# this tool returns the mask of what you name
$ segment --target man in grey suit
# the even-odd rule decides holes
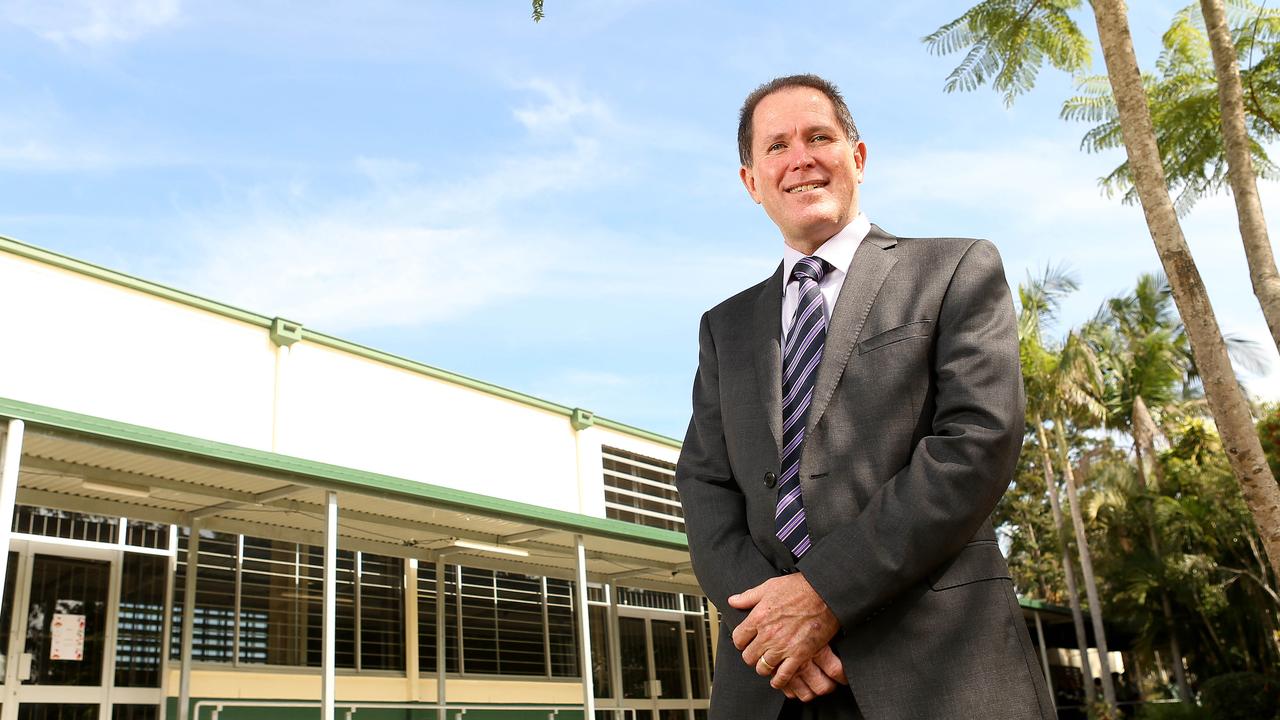
[[[784,262],[769,279],[721,303],[702,317],[693,413],[676,472],[695,572],[722,617],[710,713],[712,720],[808,718],[1047,720],[1055,715],[988,516],[1010,481],[1021,445],[1024,406],[1013,307],[998,253],[986,240],[897,238],[869,223],[857,206],[867,150],[836,87],[813,75],[777,78],[749,95],[738,125],[742,182],[780,230],[784,241]]]

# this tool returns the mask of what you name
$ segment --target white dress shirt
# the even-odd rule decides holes
[[[813,255],[827,261],[832,267],[824,276],[818,285],[824,299],[824,315],[829,325],[832,312],[856,250],[870,230],[870,222],[864,214],[860,213],[851,222],[817,249]],[[784,338],[789,333],[799,301],[799,282],[791,279],[791,273],[796,263],[806,256],[788,245],[784,245],[783,276],[785,281],[782,308],[782,329]]]

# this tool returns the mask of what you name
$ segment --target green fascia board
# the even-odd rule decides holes
[[[91,277],[102,281],[270,330],[275,319],[157,283],[145,280],[6,237],[0,235],[0,251]],[[402,369],[496,396],[567,417],[572,417],[573,408],[374,349],[308,329],[304,324],[301,330],[302,338],[317,344]],[[596,424],[650,441],[676,448],[682,447],[678,440],[619,422],[595,416]]]
[[[305,478],[309,485],[340,491],[346,491],[488,516],[553,529],[683,551],[688,551],[687,537],[682,533],[589,516],[436,485],[218,442],[0,397],[0,417],[18,419],[30,424],[157,449],[198,459],[219,461],[243,468],[262,470]]]
[[[1019,602],[1020,606],[1026,609],[1036,610],[1048,613],[1070,616],[1071,612],[1070,608],[1054,604],[1041,600],[1029,598],[1019,598]],[[1082,611],[1084,616],[1090,615],[1087,611]]]

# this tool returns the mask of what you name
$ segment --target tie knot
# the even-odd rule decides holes
[[[801,281],[808,279],[816,282],[820,282],[830,266],[828,262],[816,256],[808,256],[799,260],[794,267],[792,271],[792,278]]]

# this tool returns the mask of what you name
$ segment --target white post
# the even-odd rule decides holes
[[[166,720],[167,710],[167,693],[169,686],[168,660],[171,649],[172,611],[175,596],[174,585],[176,574],[177,553],[179,532],[177,525],[169,525],[169,554],[166,566],[166,583],[162,626],[160,668],[160,693],[161,701],[158,712],[158,720]]]
[[[445,708],[446,700],[446,656],[445,607],[446,598],[445,593],[445,553],[437,553],[435,565],[436,589],[436,605],[435,610],[437,687],[436,702],[438,706],[437,715],[437,720],[447,720],[447,713]]]
[[[1033,615],[1035,622],[1040,649],[1046,683],[1051,701],[1056,712],[1057,709],[1047,652],[1046,643],[1041,618],[1038,611],[1033,610]]]
[[[584,707],[584,720],[592,720],[595,716],[595,707],[591,660],[590,626],[589,621],[587,595],[587,578],[584,536],[575,534],[576,564],[576,583],[575,602],[578,612],[579,646],[579,660],[583,691]]]
[[[18,418],[9,420],[2,450],[0,450],[0,593],[2,593],[6,579],[10,541],[13,519],[24,429],[24,422]],[[8,640],[0,638],[0,642]]]
[[[405,663],[408,685],[409,699],[414,702],[420,700],[419,683],[420,668],[419,647],[418,594],[418,559],[408,558],[404,561],[405,575],[405,588],[403,594],[403,600],[406,611],[404,618],[406,644],[405,649]]]
[[[183,617],[178,712],[178,720],[188,720],[190,713],[190,688],[193,640],[198,568],[198,557],[200,541],[200,518],[193,518],[191,524],[188,541],[186,572],[184,588],[184,613]]]
[[[336,583],[337,561],[337,521],[338,509],[336,492],[328,491],[326,501],[325,544],[324,548],[323,627],[322,686],[321,695],[321,720],[334,720],[336,652]]]
[[[610,583],[605,585],[606,600],[608,604],[607,609],[607,633],[609,652],[608,664],[610,671],[610,682],[615,705],[623,697],[622,690],[623,685],[620,643],[619,605],[618,601],[619,587],[616,583]]]

